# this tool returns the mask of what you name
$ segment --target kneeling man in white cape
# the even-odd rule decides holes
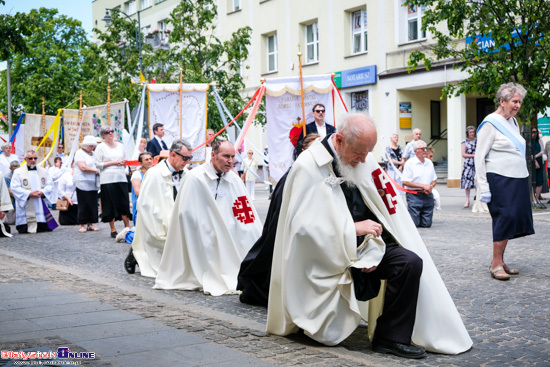
[[[316,142],[296,160],[286,181],[275,243],[268,305],[267,332],[278,335],[287,335],[303,329],[305,334],[324,345],[336,345],[348,337],[357,327],[362,319],[368,320],[368,331],[374,351],[412,358],[424,358],[426,353],[420,346],[431,352],[456,354],[467,350],[473,345],[459,314],[401,198],[370,152],[376,143],[376,130],[370,118],[363,114],[345,114],[338,126],[338,132]]]
[[[130,273],[134,273],[136,260],[142,276],[151,277],[156,277],[164,249],[172,212],[175,202],[177,193],[185,172],[184,167],[192,158],[192,147],[188,142],[182,139],[177,139],[172,142],[170,149],[169,157],[147,171],[142,181],[139,197],[137,203],[137,217],[135,233],[130,252],[125,262],[125,268]]]
[[[246,189],[241,179],[231,171],[236,150],[229,141],[215,141],[212,145],[211,160],[192,170],[184,177],[173,212],[165,247],[154,288],[161,289],[202,290],[207,294],[217,296],[236,292],[237,276],[241,262],[249,250],[261,234],[262,226],[254,207],[246,196]]]

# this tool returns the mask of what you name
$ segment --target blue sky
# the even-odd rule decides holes
[[[32,9],[36,9],[42,7],[58,9],[59,13],[72,17],[81,21],[84,28],[88,32],[90,39],[92,36],[92,0],[6,0],[6,4],[4,6],[0,5],[0,13],[5,14],[14,14],[17,12],[27,12]]]
[[[0,14],[14,14],[18,12],[27,12],[33,9],[37,9],[41,7],[52,8],[56,8],[60,13],[79,20],[82,22],[82,26],[86,31],[90,40],[93,38],[92,30],[93,26],[92,13],[92,0],[6,0],[4,5],[0,5]],[[4,70],[6,66],[5,62],[0,62],[0,70]]]

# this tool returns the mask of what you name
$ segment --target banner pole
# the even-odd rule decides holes
[[[45,125],[46,125],[45,106],[45,99],[46,98],[42,97],[42,123],[43,133],[43,137],[45,137],[46,131]],[[43,147],[43,156],[45,156],[46,155],[45,144]]]
[[[111,126],[111,113],[110,98],[110,94],[111,90],[110,85],[110,81],[108,84],[107,93],[108,91],[107,100],[107,125]]]
[[[299,69],[300,83],[301,99],[302,117],[303,135],[305,139],[306,133],[306,125],[305,116],[304,93],[303,84],[302,65],[301,58],[302,54],[300,51],[300,44],[298,44],[298,46],[299,52],[297,53],[299,60]]]
[[[179,136],[181,140],[182,137],[182,93],[183,95],[182,86],[182,76],[183,68],[180,68],[180,84],[179,88],[180,94],[180,109],[179,120],[180,132]]]
[[[82,107],[83,99],[83,93],[81,89],[80,93],[79,102],[79,106],[78,121],[80,122],[82,121],[83,113]],[[78,139],[79,144],[82,140],[82,131],[80,128],[80,131]]]

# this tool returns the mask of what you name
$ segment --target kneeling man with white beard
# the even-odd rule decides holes
[[[368,321],[368,328],[374,351],[409,358],[422,358],[426,356],[425,350],[454,354],[469,350],[472,342],[448,293],[405,207],[390,182],[370,153],[378,140],[376,130],[368,115],[357,113],[344,115],[338,126],[337,132],[313,143],[295,162],[286,181],[275,242],[268,308],[267,331],[279,335],[286,335],[302,329],[306,335],[323,344],[332,345],[340,343],[354,331],[362,318]],[[365,301],[370,300],[367,313]]]

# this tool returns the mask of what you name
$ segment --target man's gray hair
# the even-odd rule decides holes
[[[8,146],[12,147],[11,146],[11,143],[7,142],[3,144],[2,143],[1,148],[2,150],[6,148]]]
[[[10,164],[10,168],[14,167],[18,167],[16,168],[20,167],[20,163],[18,161],[14,160],[15,161],[11,161]]]
[[[516,94],[520,94],[522,101],[527,93],[526,89],[520,84],[515,83],[511,82],[510,83],[502,84],[499,88],[496,95],[498,103],[501,99],[506,102],[510,100]]]
[[[359,112],[349,112],[344,114],[340,117],[337,132],[344,136],[345,143],[351,144],[355,142],[361,135],[362,131],[363,131],[360,125],[351,123],[355,118],[360,117],[366,117],[369,121],[373,122],[369,115],[365,113]]]
[[[420,146],[421,144],[426,145],[426,143],[422,140],[419,140],[412,142],[413,146],[413,150],[417,150]]]
[[[190,152],[192,151],[192,147],[190,143],[183,139],[175,139],[172,143],[171,147],[170,148],[170,152],[179,152],[182,148],[184,145]]]
[[[33,154],[37,154],[36,153],[35,151],[31,149],[32,150],[27,150],[25,154],[26,157],[29,153]]]
[[[100,136],[102,137],[107,134],[112,130],[113,130],[111,126],[101,126],[100,131]]]

